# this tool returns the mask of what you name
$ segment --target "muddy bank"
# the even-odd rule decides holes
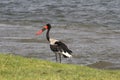
[[[116,64],[110,62],[101,61],[94,63],[86,66],[99,69],[108,69],[115,70],[120,69],[120,65],[116,65]]]

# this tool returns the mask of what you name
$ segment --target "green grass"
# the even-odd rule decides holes
[[[119,80],[120,78],[120,70],[99,70],[87,67],[87,66],[74,65],[68,64],[63,64],[51,62],[37,59],[31,58],[25,58],[20,56],[16,56],[9,54],[0,54],[0,80]]]

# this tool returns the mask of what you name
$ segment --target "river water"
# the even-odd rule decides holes
[[[83,65],[100,64],[106,68],[119,69],[120,67],[120,13],[120,1],[118,0],[73,0],[40,0],[0,0],[0,52],[3,53],[11,53],[28,57],[32,57],[41,59],[48,60],[55,62],[55,57],[53,52],[49,50],[49,45],[47,41],[45,35],[45,31],[41,36],[37,36],[36,37],[35,32],[42,28],[42,26],[46,24],[47,23],[51,23],[52,25],[52,29],[50,33],[51,37],[58,39],[66,43],[73,52],[73,56],[74,56],[71,60],[69,59],[63,59],[63,63],[81,64]]]

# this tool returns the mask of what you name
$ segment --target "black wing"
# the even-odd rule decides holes
[[[63,42],[59,41],[57,42],[55,42],[55,43],[60,51],[63,52],[61,51],[68,52],[70,55],[72,52],[72,51],[68,49],[68,48]]]
[[[59,52],[60,50],[57,44],[53,44],[55,45],[50,45],[51,50],[54,52]]]

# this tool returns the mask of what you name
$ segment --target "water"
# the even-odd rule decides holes
[[[20,55],[28,57],[33,57],[42,59],[46,60],[55,61],[55,57],[53,53],[49,50],[49,45],[45,37],[45,33],[38,37],[35,36],[35,32],[39,30],[44,25],[47,23],[51,23],[53,27],[51,31],[51,37],[58,39],[62,41],[67,44],[74,54],[72,61],[70,60],[63,59],[63,63],[82,64],[84,65],[93,64],[97,62],[103,61],[104,62],[109,62],[113,64],[106,67],[113,68],[120,68],[120,41],[120,8],[120,1],[118,0],[103,0],[105,1],[99,0],[53,0],[20,0],[0,0],[0,52],[7,53],[11,53]]]
[[[118,0],[103,0],[105,1],[99,0],[73,0],[50,0],[52,1],[46,0],[0,0],[0,22],[18,23],[25,24],[45,23],[62,24],[78,23],[93,24],[99,24],[105,26],[109,26],[110,28],[114,28],[113,27],[118,29],[120,24],[120,1]]]

